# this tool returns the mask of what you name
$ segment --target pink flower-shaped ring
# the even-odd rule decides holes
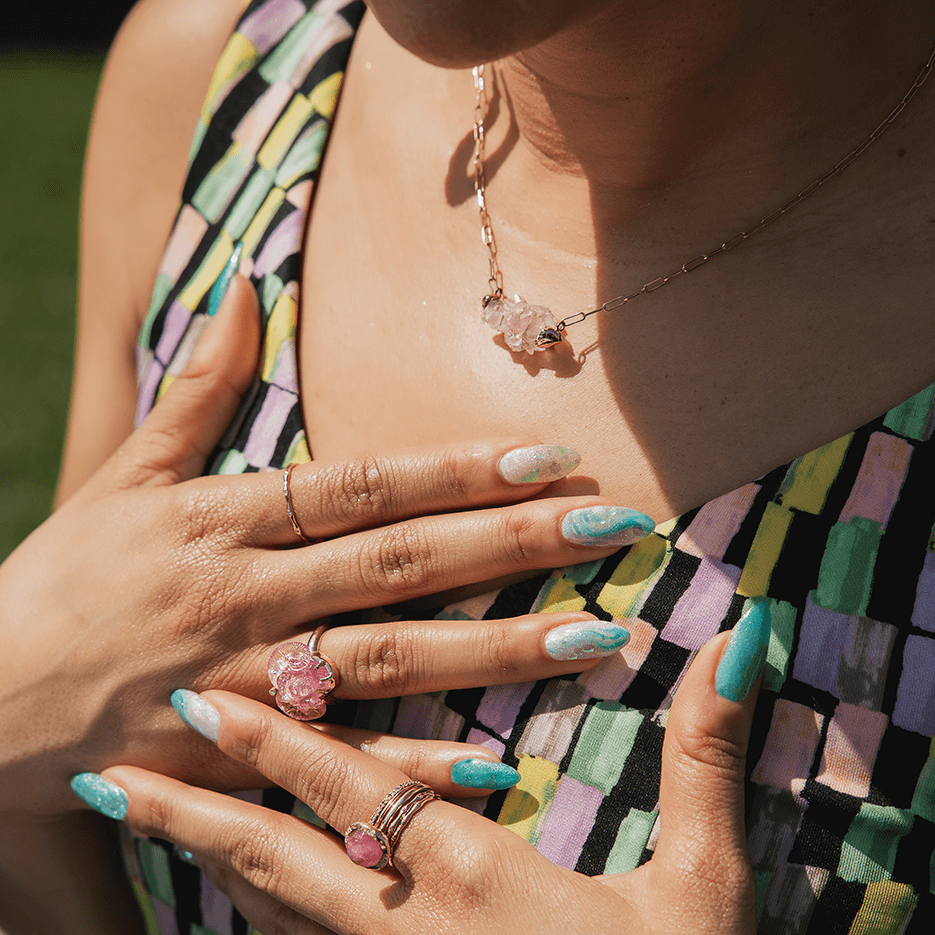
[[[308,721],[322,717],[326,709],[326,696],[332,692],[337,683],[336,671],[332,661],[317,651],[318,642],[326,627],[321,627],[310,636],[309,643],[293,642],[281,644],[274,649],[268,661],[268,676],[273,687],[270,692],[280,710],[294,719]]]

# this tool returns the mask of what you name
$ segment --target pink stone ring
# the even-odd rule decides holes
[[[393,865],[393,852],[403,831],[418,811],[430,802],[441,797],[432,789],[417,781],[409,780],[394,788],[379,804],[368,822],[355,822],[345,832],[345,845],[348,856],[355,864],[376,870]]]
[[[321,718],[326,710],[326,698],[337,685],[337,675],[333,662],[317,650],[321,636],[327,628],[322,625],[312,633],[307,644],[300,642],[284,643],[274,649],[268,661],[268,676],[273,687],[270,692],[280,710],[294,719],[306,721]]]

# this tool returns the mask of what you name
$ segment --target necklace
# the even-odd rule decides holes
[[[754,236],[809,197],[823,185],[838,175],[867,149],[897,118],[927,78],[935,61],[935,46],[901,101],[865,139],[835,165],[792,198],[751,227],[736,234],[715,248],[688,261],[671,273],[647,282],[633,293],[616,297],[589,311],[574,313],[558,321],[547,307],[529,304],[517,294],[512,301],[504,297],[503,278],[498,262],[496,243],[486,202],[485,155],[485,123],[489,102],[486,94],[485,65],[478,65],[472,70],[476,94],[473,135],[475,142],[473,160],[475,193],[480,214],[482,240],[488,251],[490,292],[482,299],[482,319],[503,336],[511,351],[525,351],[530,354],[547,349],[561,342],[566,329],[601,311],[614,311],[639,296],[653,292],[675,278],[696,269],[715,257],[728,251]]]

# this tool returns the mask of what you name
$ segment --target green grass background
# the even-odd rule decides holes
[[[81,169],[93,101],[104,59],[103,53],[19,52],[0,54],[0,561],[49,514],[59,465],[70,387],[74,337],[78,219]]]

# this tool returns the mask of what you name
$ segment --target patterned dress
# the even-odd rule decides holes
[[[767,598],[774,628],[753,730],[747,788],[747,828],[762,934],[930,935],[935,925],[935,650],[935,392],[933,385],[858,430],[657,528],[655,534],[608,559],[567,568],[438,611],[439,618],[476,619],[579,608],[624,623],[633,636],[623,651],[583,675],[359,705],[357,724],[411,736],[462,740],[486,745],[522,774],[519,785],[473,805],[527,840],[557,864],[589,874],[630,870],[651,857],[655,843],[662,739],[672,696],[695,652],[714,634],[735,624],[749,598]],[[266,470],[309,459],[298,398],[294,341],[302,261],[301,243],[316,172],[363,4],[357,0],[256,0],[248,6],[217,67],[191,151],[189,176],[139,340],[139,418],[182,370],[204,325],[208,293],[238,242],[245,244],[241,271],[251,276],[263,306],[265,339],[260,377],[207,469],[215,474]],[[246,924],[190,863],[163,842],[136,840],[126,847],[130,874],[150,895],[161,933],[246,933]],[[280,789],[261,794],[269,807],[308,813]]]

